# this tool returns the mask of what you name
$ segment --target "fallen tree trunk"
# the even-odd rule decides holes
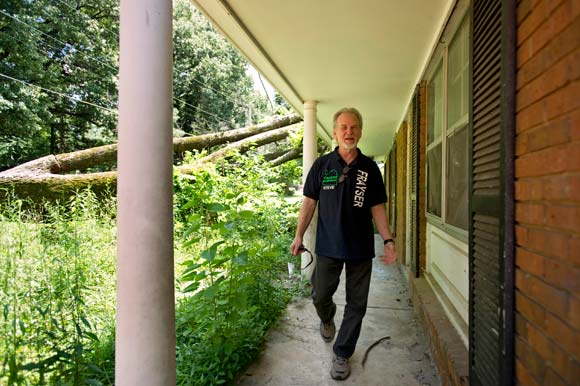
[[[302,156],[302,148],[292,148],[270,162],[270,166],[275,167],[287,162],[298,158]]]
[[[116,160],[117,154],[117,143],[74,152],[47,156],[30,161],[0,173],[0,177],[14,175],[39,175],[44,173],[61,174],[80,171]],[[296,114],[281,117],[276,117],[271,120],[258,125],[217,133],[210,133],[192,137],[174,138],[173,143],[174,152],[179,153],[187,151],[197,150],[220,145],[230,142],[235,142],[251,136],[301,122],[302,118]]]
[[[50,201],[64,200],[73,195],[78,191],[89,188],[98,195],[116,190],[117,175],[116,171],[96,173],[72,174],[57,174],[65,171],[78,170],[71,165],[88,167],[98,165],[93,160],[98,159],[100,163],[111,161],[111,154],[116,155],[116,145],[109,145],[91,149],[83,150],[79,152],[57,155],[52,155],[31,161],[0,173],[0,198],[13,194],[17,197],[32,200],[45,199]],[[222,133],[211,134],[188,138],[178,138],[174,144],[174,150],[183,151],[195,149],[199,149],[224,143],[224,137],[230,138],[243,138],[197,161],[194,166],[186,165],[175,168],[180,173],[192,173],[204,164],[214,162],[234,150],[245,151],[253,146],[259,146],[286,138],[295,126],[273,129],[271,128],[301,119],[297,115],[271,121],[268,125],[264,124],[248,128],[234,130],[235,134],[226,136]],[[256,132],[260,134],[251,135]]]
[[[209,155],[200,159],[199,162],[202,163],[214,162],[218,159],[225,157],[229,153],[236,150],[243,152],[253,147],[261,146],[284,139],[288,136],[291,131],[296,129],[295,125],[270,131],[266,133],[256,135],[228,145]]]

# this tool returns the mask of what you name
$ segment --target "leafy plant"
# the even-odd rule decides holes
[[[75,197],[67,206],[51,205],[45,206],[42,217],[38,214],[26,212],[22,201],[12,199],[0,214],[0,264],[8,268],[0,273],[1,292],[0,296],[3,312],[0,322],[0,332],[6,339],[3,343],[4,360],[0,369],[0,383],[12,384],[45,383],[56,384],[61,383],[84,384],[90,380],[90,374],[101,368],[91,360],[93,354],[110,340],[114,309],[115,234],[112,219],[111,202],[98,203],[91,192],[83,192]]]
[[[297,207],[282,196],[277,171],[270,168],[256,155],[235,155],[215,169],[201,170],[193,176],[174,176],[176,283],[177,380],[180,385],[216,385],[228,383],[253,360],[260,349],[263,336],[281,313],[291,296],[298,292],[298,283],[288,280],[286,265]],[[113,198],[99,200],[90,192],[81,192],[64,205],[46,204],[41,212],[29,211],[33,207],[15,198],[5,201],[0,209],[0,298],[0,384],[13,385],[46,384],[79,385],[112,385],[114,381],[114,333],[116,248],[115,202]]]

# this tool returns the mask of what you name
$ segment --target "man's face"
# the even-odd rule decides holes
[[[362,134],[362,130],[359,124],[357,117],[351,113],[341,113],[337,119],[334,129],[333,134],[338,143],[339,147],[345,150],[352,150],[356,148]]]

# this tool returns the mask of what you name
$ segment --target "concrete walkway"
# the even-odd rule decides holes
[[[431,359],[426,339],[410,302],[405,281],[399,267],[395,265],[386,267],[378,260],[374,260],[368,307],[356,351],[350,360],[351,366],[351,375],[346,381],[333,381],[329,375],[332,356],[332,343],[324,343],[319,334],[319,319],[309,298],[297,298],[290,304],[285,314],[274,328],[268,334],[264,350],[259,358],[236,383],[240,386],[321,386],[327,385],[390,386],[422,385],[439,386],[440,381]],[[336,319],[337,329],[340,325],[345,302],[343,273],[340,286],[334,299],[338,307]],[[366,350],[375,342],[382,337],[389,337],[376,345],[369,352],[363,369],[362,363]],[[375,246],[382,251],[382,243],[380,238]]]

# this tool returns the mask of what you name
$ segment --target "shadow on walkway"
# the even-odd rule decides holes
[[[351,375],[346,381],[333,381],[329,375],[332,356],[332,343],[324,343],[319,334],[319,320],[310,299],[306,298],[296,298],[289,306],[285,314],[274,328],[268,334],[264,350],[258,359],[236,383],[240,386],[319,386],[327,385],[388,386],[425,385],[436,386],[440,385],[439,377],[434,367],[428,348],[427,341],[410,301],[405,279],[397,265],[385,266],[377,259],[374,260],[368,306],[357,348],[350,360],[351,366]],[[338,328],[341,322],[345,302],[343,273],[339,289],[334,297],[338,310],[335,319]],[[362,362],[368,348],[383,337],[388,337],[369,350],[364,368]],[[382,251],[382,242],[379,238],[375,246]]]

